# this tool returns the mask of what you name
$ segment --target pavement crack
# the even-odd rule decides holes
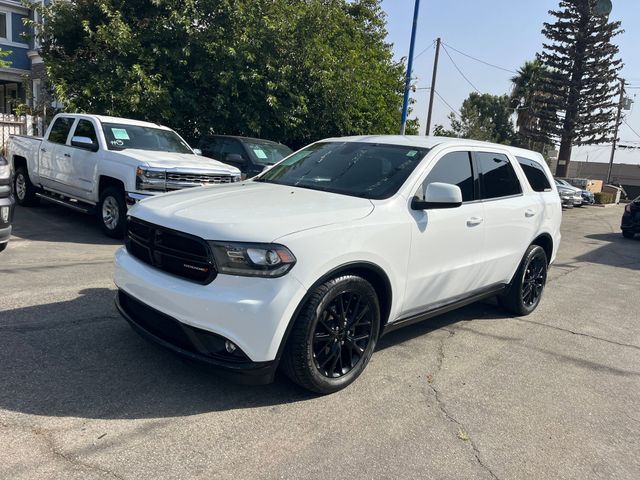
[[[84,462],[65,453],[56,448],[55,442],[51,439],[49,435],[45,430],[37,428],[31,429],[35,435],[42,439],[49,448],[50,452],[57,457],[60,458],[74,466],[102,473],[118,480],[125,480],[125,478],[109,470],[96,465]]]
[[[532,324],[575,335],[590,338],[594,340],[612,344],[614,345],[640,350],[640,346],[619,342],[612,340],[569,329],[552,325],[541,323],[526,319],[513,317],[513,319],[517,321]]]
[[[441,340],[439,344],[438,357],[437,363],[434,372],[428,379],[427,385],[433,393],[439,410],[446,419],[457,427],[458,433],[458,438],[462,438],[459,434],[464,434],[465,441],[471,446],[473,454],[478,464],[494,479],[498,480],[498,478],[492,470],[484,461],[478,447],[467,431],[462,423],[458,420],[449,412],[445,403],[441,396],[441,391],[435,386],[436,377],[441,371],[445,358],[445,342],[455,335],[455,330],[442,328],[449,334]]]

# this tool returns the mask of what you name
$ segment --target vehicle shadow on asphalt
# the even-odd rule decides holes
[[[624,238],[621,233],[604,233],[598,234],[585,235],[585,239],[594,240],[598,243],[605,242],[602,246],[595,248],[583,255],[576,257],[575,262],[584,262],[607,265],[615,267],[627,268],[635,270],[640,270],[640,234],[633,239]]]
[[[101,288],[82,290],[78,298],[69,301],[5,311],[0,316],[0,408],[35,415],[109,419],[158,418],[195,415],[200,413],[286,404],[311,399],[315,397],[283,378],[277,378],[274,384],[263,386],[249,386],[239,385],[219,377],[207,367],[184,361],[179,357],[146,341],[136,334],[120,316],[114,306],[115,290]]]
[[[65,207],[42,201],[37,207],[16,207],[13,224],[12,236],[22,240],[103,245],[115,245],[122,244],[121,240],[112,239],[103,234],[96,216],[74,211]]]

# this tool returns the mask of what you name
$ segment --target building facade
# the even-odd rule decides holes
[[[37,41],[24,23],[25,19],[34,19],[35,14],[33,10],[24,6],[21,1],[11,0],[0,0],[0,51],[10,52],[1,59],[10,64],[0,68],[0,114],[14,114],[18,105],[25,104],[35,107],[39,104],[44,84],[44,65],[38,50],[39,46]],[[45,0],[41,0],[33,3],[45,3]]]

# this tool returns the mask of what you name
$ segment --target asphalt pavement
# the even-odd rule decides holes
[[[492,302],[483,302],[385,336],[360,380],[345,390],[323,398],[310,395],[283,378],[265,387],[235,385],[144,341],[120,318],[114,306],[113,255],[119,244],[103,236],[94,218],[46,204],[32,209],[17,208],[14,237],[0,257],[0,479],[117,479],[314,478],[553,479],[640,479],[640,239],[624,240],[618,228],[623,207],[574,209],[564,212],[562,245],[539,309],[527,318],[510,318]]]

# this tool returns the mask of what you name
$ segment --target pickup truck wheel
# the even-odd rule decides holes
[[[98,213],[103,232],[108,236],[115,238],[121,238],[124,236],[127,210],[124,193],[122,189],[114,187],[109,187],[104,190],[100,196],[100,200],[99,204]]]
[[[515,275],[506,293],[498,298],[499,302],[503,308],[520,316],[526,316],[533,312],[537,307],[542,297],[547,277],[548,263],[546,254],[543,248],[537,245],[531,245],[527,250]]]
[[[622,233],[624,237],[629,239],[633,239],[635,235],[635,232],[631,230],[622,230]]]
[[[16,171],[14,179],[14,190],[16,197],[17,203],[22,206],[34,206],[38,204],[40,200],[40,198],[36,196],[37,189],[31,182],[27,170],[23,167],[18,167]]]
[[[360,277],[352,275],[344,275],[330,280],[314,289],[296,319],[286,345],[282,364],[284,371],[294,382],[311,391],[323,394],[333,393],[351,384],[364,370],[374,350],[380,327],[380,311],[378,299],[374,289],[367,281]]]

